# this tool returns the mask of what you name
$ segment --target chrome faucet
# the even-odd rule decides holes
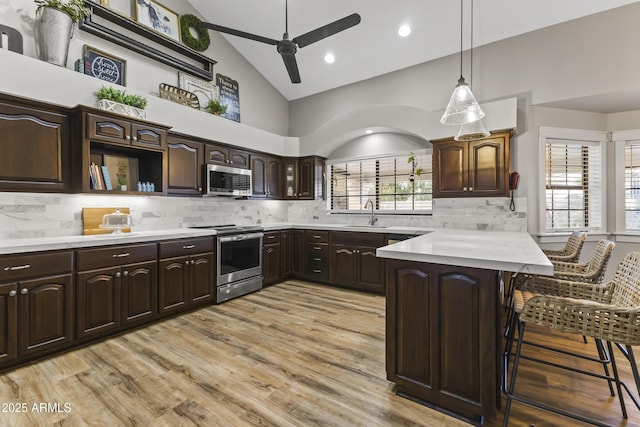
[[[377,221],[378,219],[374,217],[374,205],[371,199],[368,199],[364,206],[364,210],[365,209],[370,206],[371,210],[369,225],[373,226]]]

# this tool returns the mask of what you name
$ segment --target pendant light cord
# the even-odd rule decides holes
[[[471,9],[470,16],[471,20],[470,31],[470,43],[471,41],[470,50],[470,80],[469,85],[470,89],[472,89],[473,79],[473,27],[474,21],[473,17],[474,13],[474,5],[473,0],[471,0]]]
[[[460,23],[461,21],[460,28],[460,78],[462,78],[463,72],[463,0],[460,0]]]

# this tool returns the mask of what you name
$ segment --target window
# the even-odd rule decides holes
[[[604,142],[607,138],[607,133],[553,128],[541,128],[540,133],[541,149],[544,159],[541,163],[544,167],[544,187],[542,193],[544,210],[542,229],[549,233],[576,230],[600,230],[604,228],[604,211],[603,192]]]
[[[632,234],[636,234],[640,232],[640,130],[629,130],[627,131],[617,131],[612,133],[612,139],[615,145],[615,199],[616,233],[622,233],[628,232]]]
[[[339,160],[327,162],[329,174],[329,190],[328,205],[330,212],[352,212],[365,211],[364,205],[369,199],[373,202],[375,210],[379,213],[421,213],[430,212],[432,208],[432,188],[431,151],[415,152],[415,165],[408,162],[409,153],[377,158]],[[422,168],[423,172],[419,176],[414,173],[417,168]]]

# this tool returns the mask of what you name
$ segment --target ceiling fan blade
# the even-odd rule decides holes
[[[361,18],[359,14],[355,13],[348,16],[316,29],[297,37],[292,40],[295,43],[301,48],[330,36],[354,26],[361,22]]]
[[[268,44],[272,45],[276,45],[278,42],[278,40],[268,38],[261,36],[230,28],[221,26],[214,24],[206,22],[202,22],[202,25],[206,28],[244,38]]]
[[[301,81],[298,68],[296,58],[295,60],[295,55],[288,55],[282,54],[283,61],[290,77],[292,83],[300,83]]]

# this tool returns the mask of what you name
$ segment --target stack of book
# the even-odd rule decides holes
[[[96,190],[113,190],[113,188],[110,179],[108,168],[105,166],[100,166],[95,163],[91,163],[89,172],[90,174],[90,181],[91,189]]]

